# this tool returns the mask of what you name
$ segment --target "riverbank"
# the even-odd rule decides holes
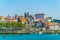
[[[29,33],[18,33],[14,32],[8,33],[10,32],[6,33],[2,33],[2,31],[0,34],[31,34]]]
[[[10,32],[12,33],[0,33],[1,34],[60,34],[60,31],[43,31],[41,32],[32,32],[28,33],[28,32],[16,33]]]
[[[50,31],[43,31],[42,34],[60,34],[60,30],[52,30]]]
[[[60,34],[60,30],[41,30],[37,28],[37,30],[35,29],[28,29],[30,30],[26,29],[20,29],[22,30],[18,29],[10,29],[4,30],[6,29],[0,29],[0,34],[40,34],[38,33],[43,34]]]

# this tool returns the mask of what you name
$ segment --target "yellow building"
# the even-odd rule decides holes
[[[27,22],[28,18],[24,18],[24,16],[20,16],[20,19],[23,24],[26,22]]]
[[[54,26],[55,24],[55,22],[49,22],[49,26],[50,25]]]
[[[4,20],[3,16],[0,16],[0,21],[4,21]]]

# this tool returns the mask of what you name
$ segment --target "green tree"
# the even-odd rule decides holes
[[[9,27],[14,28],[21,28],[25,27],[25,24],[23,24],[20,22],[0,22],[0,29],[2,27],[11,28]]]

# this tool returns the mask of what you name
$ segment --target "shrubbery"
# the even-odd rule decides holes
[[[25,27],[25,24],[23,24],[20,22],[0,22],[0,28],[4,27],[9,28],[21,28]]]

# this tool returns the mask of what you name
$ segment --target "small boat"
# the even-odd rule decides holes
[[[42,32],[39,32],[39,34],[42,34]]]

